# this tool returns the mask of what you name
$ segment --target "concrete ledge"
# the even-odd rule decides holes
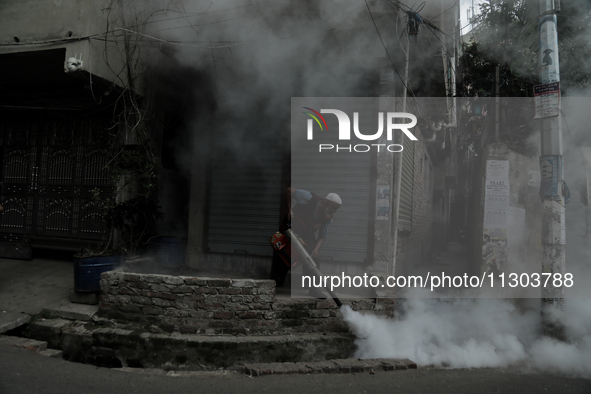
[[[92,321],[93,317],[97,314],[99,308],[98,305],[77,304],[64,300],[60,302],[43,309],[42,314],[49,317],[56,318],[61,318],[71,320],[88,321]]]
[[[31,318],[29,315],[20,313],[12,312],[6,312],[0,311],[0,334],[11,330],[24,325],[30,322]]]

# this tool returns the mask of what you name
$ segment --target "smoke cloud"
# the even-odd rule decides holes
[[[559,373],[575,377],[591,378],[591,306],[586,299],[568,299],[563,312],[557,312],[551,318],[564,324],[567,341],[563,342],[541,335],[540,300],[516,301],[497,299],[467,299],[439,300],[414,298],[405,300],[399,311],[393,319],[364,315],[353,311],[347,306],[342,308],[343,317],[357,337],[355,358],[408,358],[423,366],[431,366],[455,368],[513,367],[526,371]]]

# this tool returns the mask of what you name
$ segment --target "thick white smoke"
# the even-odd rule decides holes
[[[523,304],[503,299],[463,299],[441,300],[413,298],[407,299],[393,320],[354,312],[347,306],[342,308],[343,317],[357,337],[355,358],[408,358],[423,366],[428,365],[453,368],[517,367],[524,370],[560,373],[576,377],[591,377],[591,305],[587,299],[566,299],[565,311],[553,317],[562,322],[566,329],[567,342],[563,342],[542,336],[540,329],[541,325],[539,308],[523,308]],[[528,300],[530,304],[540,300]]]

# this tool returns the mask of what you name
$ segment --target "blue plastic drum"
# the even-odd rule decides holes
[[[84,292],[100,292],[100,276],[102,272],[111,271],[119,265],[120,260],[120,256],[116,255],[109,256],[98,256],[79,258],[74,257],[74,287],[75,291]]]

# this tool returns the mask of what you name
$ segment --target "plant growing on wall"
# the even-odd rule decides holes
[[[107,33],[113,40],[105,40],[105,61],[116,76],[118,96],[115,107],[110,142],[111,159],[107,165],[109,171],[113,194],[107,197],[102,196],[97,188],[94,192],[94,198],[103,208],[103,219],[108,230],[105,238],[97,250],[86,250],[81,254],[104,254],[121,253],[133,257],[155,232],[155,222],[162,217],[157,197],[157,190],[160,171],[160,161],[155,152],[155,145],[152,138],[153,130],[149,127],[151,118],[149,104],[136,87],[149,70],[140,52],[141,34],[132,34],[126,27],[126,17],[133,15],[132,24],[136,30],[140,29],[149,17],[144,17],[143,13],[130,13],[122,0],[113,0],[108,8]]]

